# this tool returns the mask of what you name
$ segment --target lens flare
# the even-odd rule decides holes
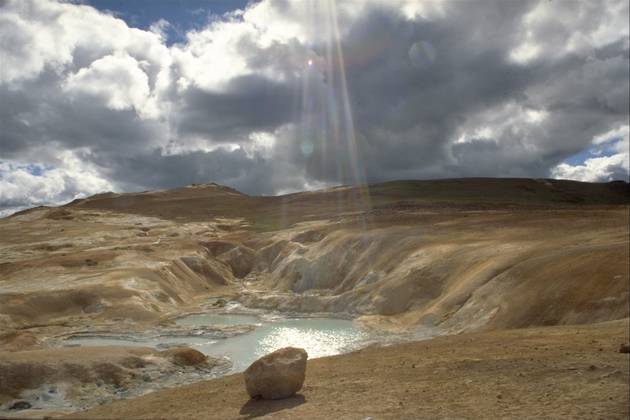
[[[433,65],[436,59],[436,53],[435,49],[432,44],[428,41],[423,40],[414,43],[409,50],[409,58],[413,66],[419,69],[425,69]]]
[[[311,2],[312,16],[318,16],[319,20],[314,23],[311,44],[307,65],[302,75],[301,104],[301,115],[299,127],[296,131],[296,142],[301,155],[305,160],[305,170],[322,179],[327,179],[359,187],[354,190],[346,190],[338,195],[337,205],[340,211],[349,210],[366,214],[371,205],[362,159],[355,129],[351,98],[346,73],[346,67],[340,28],[338,22],[337,6],[334,0]]]

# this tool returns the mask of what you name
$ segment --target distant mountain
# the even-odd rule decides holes
[[[346,186],[274,196],[248,196],[233,189],[213,183],[193,185],[176,189],[123,194],[105,193],[74,201],[66,206],[81,208],[106,209],[182,221],[199,221],[219,216],[244,218],[262,230],[281,228],[296,222],[351,213],[425,208],[429,209],[476,210],[509,208],[514,209],[524,208],[626,205],[630,204],[630,184],[621,180],[605,183],[589,183],[565,180],[502,178],[463,178],[456,179],[394,181],[370,185],[365,187]]]

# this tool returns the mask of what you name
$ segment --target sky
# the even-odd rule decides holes
[[[627,0],[472,0],[468,1],[416,0],[263,0],[257,1],[203,0],[0,0],[0,216],[31,206],[57,204],[105,191],[121,192],[168,188],[196,183],[217,182],[250,194],[272,195],[344,184],[361,184],[400,179],[424,179],[478,176],[552,178],[597,182],[628,179],[629,105],[629,13]]]
[[[203,30],[211,20],[219,19],[225,14],[237,10],[244,10],[248,4],[248,0],[83,0],[75,3],[86,4],[106,13],[111,14],[125,21],[128,26],[145,30],[150,30],[152,25],[161,21],[165,22],[163,30],[166,36],[164,40],[165,45],[169,46],[175,43],[186,41],[186,33],[195,30]]]

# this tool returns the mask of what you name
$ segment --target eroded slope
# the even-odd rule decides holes
[[[429,336],[461,332],[610,321],[628,317],[628,183],[590,184],[543,180],[471,180],[389,182],[364,189],[343,187],[276,197],[250,197],[212,183],[167,191],[126,194],[102,194],[58,208],[37,208],[0,220],[0,345],[1,373],[18,385],[0,389],[0,401],[9,401],[44,385],[14,379],[35,379],[41,366],[30,357],[41,353],[63,365],[43,368],[55,383],[68,379],[57,377],[68,370],[62,362],[73,350],[57,349],[66,337],[99,334],[199,333],[212,338],[239,332],[223,330],[183,331],[172,322],[177,316],[207,307],[210,297],[237,300],[248,306],[291,312],[345,314],[368,326]],[[130,380],[112,387],[106,399],[143,390],[139,376],[107,352],[86,351]],[[156,375],[170,375],[172,364],[159,362]],[[40,366],[16,377],[15,366]],[[69,392],[79,395],[84,383],[76,381]]]
[[[6,330],[27,328],[34,333],[50,334],[87,323],[137,328],[138,323],[156,324],[195,307],[209,296],[235,297],[247,305],[289,311],[351,313],[368,325],[398,329],[438,328],[441,332],[604,321],[628,317],[628,223],[628,183],[588,184],[565,181],[474,179],[470,180],[414,181],[381,184],[365,189],[347,187],[275,197],[250,197],[214,184],[163,191],[128,194],[102,194],[55,209],[40,208],[1,220],[0,323]]]

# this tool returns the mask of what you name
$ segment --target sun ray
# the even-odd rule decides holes
[[[358,198],[360,207],[364,214],[371,208],[371,201],[366,182],[365,172],[359,154],[352,110],[347,82],[343,49],[341,43],[341,36],[339,28],[336,2],[333,0],[328,0],[326,4],[329,25],[330,37],[333,41],[334,56],[330,62],[336,64],[336,68],[339,92],[334,92],[340,103],[338,108],[341,110],[343,125],[343,137],[339,136],[338,139],[343,141],[347,152],[347,158],[344,164],[348,166],[349,172],[349,183],[358,187],[359,194]]]

